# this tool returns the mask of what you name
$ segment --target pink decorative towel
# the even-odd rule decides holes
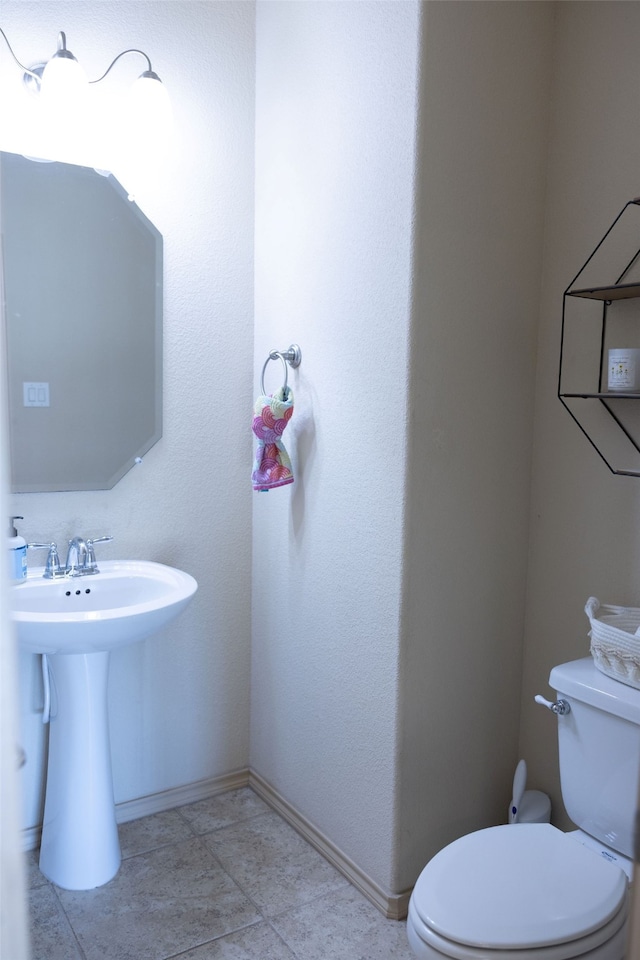
[[[290,388],[282,387],[272,396],[259,396],[255,402],[252,429],[258,441],[253,466],[252,481],[254,490],[262,491],[292,483],[294,478],[290,459],[281,440],[282,434],[293,413],[293,394]]]

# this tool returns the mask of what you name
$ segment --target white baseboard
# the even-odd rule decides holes
[[[21,831],[22,841],[22,848],[24,852],[37,849],[40,843],[41,829],[40,825],[32,827],[25,828]]]
[[[116,822],[124,823],[211,797],[218,794],[249,786],[270,806],[332,864],[389,919],[403,920],[407,914],[411,890],[398,894],[391,894],[384,890],[319,830],[278,793],[267,781],[254,771],[244,769],[223,776],[205,779],[140,798],[116,804]],[[23,849],[27,851],[37,848],[40,842],[41,825],[23,830]]]
[[[155,794],[115,804],[116,823],[124,823],[157,813],[165,811],[219,794],[247,786],[249,782],[249,771],[245,769],[218,777],[209,778],[166,790]],[[28,851],[36,848],[40,845],[41,825],[22,830],[23,850]]]
[[[123,823],[138,819],[155,813],[162,812],[187,804],[211,797],[215,795],[244,787],[249,784],[249,771],[245,769],[218,777],[208,778],[148,796],[116,804],[116,822]]]
[[[389,919],[401,920],[406,918],[411,890],[399,894],[391,894],[383,889],[319,830],[278,793],[267,781],[254,771],[250,770],[248,783],[251,788],[330,862],[365,896]]]

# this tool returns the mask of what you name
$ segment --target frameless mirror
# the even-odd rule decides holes
[[[0,156],[1,231],[3,237],[12,488],[14,492],[110,489],[150,448],[162,433],[162,236],[113,176],[66,163],[34,161],[4,152]]]

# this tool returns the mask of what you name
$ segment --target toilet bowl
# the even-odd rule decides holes
[[[416,956],[425,960],[568,960],[583,957],[592,960],[623,960],[628,906],[628,878],[622,868],[547,823],[491,827],[462,837],[439,852],[422,871],[411,896],[407,926],[409,943]]]
[[[553,667],[548,681],[559,698],[554,704],[541,697],[535,698],[557,717],[561,790],[566,813],[578,829],[566,834],[547,823],[525,823],[486,828],[458,839],[439,852],[423,869],[410,898],[407,932],[410,945],[417,958],[433,960],[624,960],[630,879],[633,873],[634,838],[640,767],[640,690],[605,676],[588,657]]]

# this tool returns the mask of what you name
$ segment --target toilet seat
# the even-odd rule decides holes
[[[495,951],[505,960],[526,950],[527,960],[566,960],[592,950],[612,939],[625,923],[627,911],[627,879],[623,871],[547,823],[486,828],[461,838],[440,851],[425,867],[414,888],[410,905],[410,924],[420,940],[446,956],[468,960],[487,956],[487,951]]]
[[[494,951],[496,960],[577,960],[588,955],[588,960],[618,960],[623,957],[626,938],[627,903],[625,902],[618,913],[603,927],[585,937],[537,948],[523,947],[519,949],[499,950]],[[450,960],[487,960],[493,951],[484,947],[476,947],[460,944],[439,936],[419,919],[412,903],[410,903],[407,930],[410,943],[417,955],[432,960]]]

